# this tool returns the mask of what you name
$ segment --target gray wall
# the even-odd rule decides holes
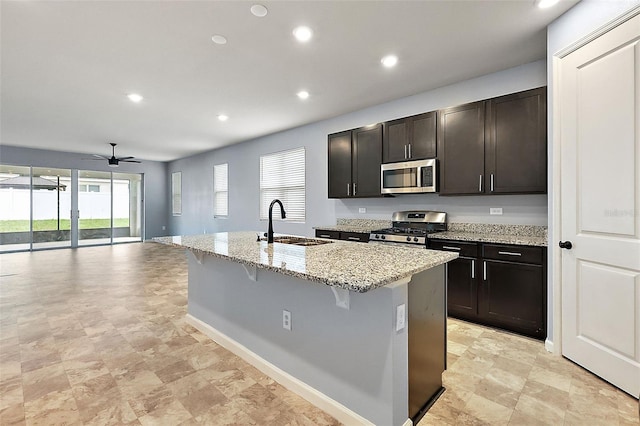
[[[327,135],[334,132],[419,113],[546,85],[546,61],[539,61],[455,84],[290,130],[171,162],[168,171],[182,171],[183,199],[183,211],[181,216],[171,218],[170,234],[186,234],[240,230],[266,230],[266,223],[259,221],[259,157],[264,154],[304,146],[306,150],[307,166],[306,223],[275,223],[276,232],[312,235],[314,226],[333,225],[338,217],[380,218],[388,219],[393,211],[404,209],[441,209],[449,213],[451,221],[458,221],[545,225],[547,221],[547,200],[544,195],[522,196],[497,195],[480,197],[440,197],[436,195],[408,195],[391,198],[351,200],[331,200],[327,198]],[[214,220],[212,211],[213,199],[213,164],[229,163],[229,218]],[[489,207],[503,207],[504,216],[489,216]],[[365,214],[358,213],[359,206],[368,209]]]
[[[129,173],[143,173],[145,182],[145,239],[168,234],[162,230],[163,225],[168,228],[167,218],[169,214],[167,182],[166,175],[167,163],[143,160],[140,164],[131,163],[129,164],[123,163],[117,168],[111,168],[103,161],[83,160],[90,155],[83,154],[24,148],[5,145],[0,145],[0,164],[27,166],[60,168],[86,170]]]
[[[553,310],[554,303],[553,288],[560,283],[555,283],[556,266],[555,262],[558,249],[554,243],[562,238],[558,230],[554,229],[553,225],[555,208],[553,202],[554,193],[560,190],[560,176],[555,176],[553,170],[554,158],[553,154],[556,142],[553,137],[554,126],[553,113],[554,96],[553,96],[555,84],[553,73],[553,58],[556,53],[582,39],[631,9],[640,5],[640,0],[619,0],[613,1],[591,0],[583,0],[547,27],[547,69],[548,91],[548,171],[549,175],[548,184],[548,221],[550,246],[548,256],[549,260],[548,265],[548,340],[552,342],[554,337],[553,330],[554,323]]]

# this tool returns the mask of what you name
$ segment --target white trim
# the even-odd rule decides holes
[[[241,358],[291,391],[300,396],[346,425],[376,426],[373,423],[331,398],[267,361],[244,346],[207,324],[187,313],[186,322],[197,329],[228,350]],[[412,423],[405,422],[403,426],[412,426]]]
[[[555,53],[554,56],[559,58],[563,58],[589,43],[616,27],[631,19],[640,13],[640,5],[633,7],[628,11],[604,25],[598,28],[577,41]]]
[[[413,422],[409,417],[403,424],[402,426],[413,426]]]
[[[561,249],[556,245],[556,241],[560,241],[562,236],[561,217],[561,209],[562,205],[561,196],[561,135],[560,96],[561,78],[560,71],[561,59],[554,56],[552,60],[553,86],[553,127],[552,131],[553,143],[553,162],[552,166],[553,174],[553,198],[552,202],[553,208],[551,220],[551,231],[549,237],[548,255],[553,259],[552,281],[553,301],[552,310],[554,353],[560,356],[562,349],[562,262]]]
[[[544,345],[545,343],[545,348],[548,352],[553,353],[554,353],[554,344],[552,340],[546,339]]]

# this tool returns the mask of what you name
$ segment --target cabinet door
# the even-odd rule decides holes
[[[411,117],[409,127],[410,131],[409,144],[409,153],[412,160],[432,158],[436,158],[436,121],[437,113],[435,111]]]
[[[484,177],[485,136],[484,132],[485,104],[484,101],[450,108],[440,111],[440,126],[438,130],[438,150],[440,162],[440,194],[476,194],[483,193],[485,185]]]
[[[351,135],[351,130],[328,135],[328,198],[347,198],[352,192],[351,186],[352,184],[351,174],[352,160],[352,152],[351,148],[352,144]]]
[[[407,159],[408,151],[408,141],[407,120],[403,118],[384,123],[383,150],[383,163],[390,163],[404,161]]]
[[[338,239],[340,239],[340,231],[318,229],[315,230],[315,236],[319,238]]]
[[[454,317],[473,320],[477,320],[478,307],[477,302],[477,281],[476,260],[468,258],[459,258],[452,261],[447,264],[447,296],[448,314]]]
[[[487,193],[545,193],[547,189],[547,164],[546,87],[536,89],[496,98],[489,101],[487,106],[488,138],[486,154]]]
[[[483,265],[483,278],[478,297],[478,311],[482,321],[495,326],[502,327],[537,338],[546,338],[545,322],[546,308],[546,294],[544,286],[543,266],[488,260],[484,260]]]
[[[373,125],[353,130],[352,135],[353,147],[352,172],[353,182],[351,194],[357,197],[369,197],[382,196],[381,189],[381,172],[382,150],[382,124]]]

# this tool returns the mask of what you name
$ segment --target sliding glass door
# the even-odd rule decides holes
[[[104,172],[80,170],[78,173],[78,227],[79,231],[78,240],[78,246],[92,245],[111,244],[112,240],[112,191],[111,172]]]
[[[29,250],[31,246],[31,178],[30,167],[4,165],[0,165],[0,252],[22,250]]]
[[[144,191],[143,174],[105,172],[20,166],[0,165],[0,252],[107,244],[142,241],[144,225],[143,199]]]
[[[34,249],[42,248],[71,247],[71,242],[70,232],[71,228],[70,212],[71,208],[71,170],[67,169],[37,168],[32,167],[32,203],[33,207],[32,218],[32,240]]]

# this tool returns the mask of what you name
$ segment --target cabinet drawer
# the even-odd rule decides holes
[[[510,245],[503,245],[483,244],[483,258],[490,259],[527,263],[538,264],[543,264],[543,248],[541,247],[520,246]]]
[[[478,257],[478,243],[465,242],[448,240],[429,240],[429,249],[457,252],[460,256],[467,257]]]
[[[369,239],[369,234],[367,233],[344,232],[341,232],[340,235],[340,239],[350,241],[363,242],[368,243]]]
[[[315,236],[319,238],[340,239],[340,232],[338,231],[328,230],[316,229],[315,232]]]

